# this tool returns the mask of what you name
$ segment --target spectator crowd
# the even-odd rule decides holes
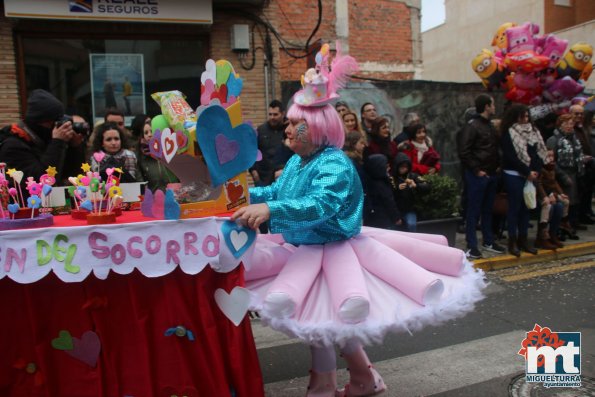
[[[595,176],[593,114],[579,101],[564,109],[549,112],[517,104],[509,104],[499,113],[491,96],[481,93],[465,114],[465,122],[456,137],[462,175],[461,205],[462,225],[467,244],[467,256],[471,259],[481,258],[484,251],[520,256],[521,251],[536,253],[536,248],[555,249],[562,247],[565,239],[578,239],[580,230],[594,223],[591,203]],[[127,129],[123,113],[116,108],[108,109],[102,122],[92,127],[81,115],[65,116],[64,107],[52,94],[43,90],[35,90],[30,93],[24,120],[0,129],[0,162],[38,180],[49,165],[58,168],[58,180],[66,184],[68,176],[78,175],[81,163],[88,162],[104,176],[107,168],[118,167],[123,170],[121,182],[145,181],[151,190],[164,189],[178,179],[162,162],[150,156],[149,142],[152,136],[151,117],[144,114],[136,115]],[[365,102],[359,110],[359,115],[344,102],[337,102],[335,108],[343,120],[345,133],[344,151],[353,163],[365,193],[363,225],[416,232],[418,214],[417,199],[432,188],[426,176],[441,174],[441,157],[433,143],[432,132],[427,126],[433,120],[422,120],[417,113],[406,113],[402,119],[402,131],[393,131],[392,118],[379,115],[375,103]],[[273,100],[268,106],[267,121],[258,127],[258,146],[263,156],[249,171],[255,185],[266,186],[274,183],[293,154],[287,144],[285,111],[281,101]],[[530,244],[531,214],[535,220],[535,244]],[[507,248],[497,242],[506,230],[508,239]],[[481,230],[481,245],[476,235]],[[266,232],[266,224],[260,230]]]

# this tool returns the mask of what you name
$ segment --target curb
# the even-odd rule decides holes
[[[558,260],[565,258],[591,254],[595,254],[595,242],[585,242],[583,243],[569,244],[564,247],[557,250],[547,250],[539,249],[537,256],[523,252],[519,258],[512,255],[502,255],[473,261],[473,266],[484,271],[491,271],[543,262]]]

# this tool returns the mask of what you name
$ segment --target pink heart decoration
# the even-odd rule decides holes
[[[228,139],[224,134],[218,134],[215,139],[215,147],[218,159],[220,164],[222,165],[231,161],[236,158],[239,152],[239,143],[236,141]]]
[[[93,157],[99,164],[102,161],[105,156],[105,153],[101,151],[100,151],[93,153]]]
[[[158,190],[154,193],[153,198],[153,204],[152,211],[153,217],[157,218],[158,219],[165,219],[164,216],[164,211],[165,195],[163,191],[162,190]]]
[[[201,94],[200,101],[201,105],[207,105],[210,103],[211,97],[214,91],[215,91],[214,82],[211,80],[207,80],[201,88]]]
[[[71,350],[63,350],[68,354],[74,358],[79,360],[93,368],[96,366],[101,348],[101,344],[98,335],[92,331],[87,331],[81,336],[81,340],[75,337],[72,338],[74,348]]]
[[[161,133],[161,145],[163,153],[163,157],[168,164],[176,154],[178,147],[177,140],[175,134],[169,128],[165,128]]]
[[[223,104],[224,108],[227,108],[234,104],[237,100],[238,99],[234,96],[229,96],[227,100],[227,103]]]

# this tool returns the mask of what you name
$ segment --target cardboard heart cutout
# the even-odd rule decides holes
[[[229,61],[224,60],[220,60],[216,62],[216,82],[218,87],[220,87],[224,84],[226,84],[229,78],[233,71],[233,67]]]
[[[13,179],[17,184],[21,183],[23,176],[24,178],[24,173],[21,171],[14,171],[10,174]]]
[[[256,237],[256,232],[253,230],[242,226],[230,221],[225,221],[221,227],[222,233],[227,247],[232,254],[236,259],[241,257],[255,241]]]
[[[161,145],[163,157],[168,164],[176,154],[178,149],[177,139],[176,138],[176,134],[172,132],[168,127],[161,132]]]
[[[256,158],[257,148],[257,136],[249,125],[243,123],[233,128],[228,114],[223,107],[216,105],[210,105],[203,110],[197,122],[196,134],[200,148],[206,161],[213,186],[218,186],[252,166]],[[232,142],[238,142],[226,148],[221,148],[221,144]],[[219,138],[219,147],[217,147],[217,135],[223,135],[225,139]],[[222,149],[230,149],[231,153],[223,154]],[[221,163],[220,159],[221,155],[225,161]],[[232,159],[230,154],[235,154]],[[238,152],[234,153],[237,147]]]
[[[241,78],[237,77],[233,74],[231,74],[227,82],[228,96],[232,96],[236,98],[240,96],[243,86],[243,81]]]
[[[250,302],[250,293],[247,289],[237,286],[229,294],[224,290],[220,288],[216,290],[214,295],[216,303],[225,316],[235,325],[238,326],[246,316]]]
[[[93,368],[96,367],[97,362],[101,348],[99,337],[94,331],[86,331],[81,337],[81,339],[76,338],[72,338],[73,346],[72,350],[66,350],[66,353],[78,360],[79,360]]]
[[[244,189],[242,185],[233,183],[226,183],[226,192],[228,199],[231,203],[237,202],[239,199],[243,197],[244,193]]]
[[[70,333],[66,330],[60,330],[57,338],[52,339],[51,344],[54,349],[61,350],[72,350],[74,346],[72,338]]]
[[[216,69],[217,69],[215,61],[211,59],[208,59],[205,65],[205,70],[201,75],[201,85],[205,85],[208,80],[213,81],[213,85],[216,81]]]
[[[104,159],[105,155],[105,153],[101,151],[96,151],[98,152],[93,153],[93,158],[99,163]]]
[[[153,217],[157,218],[158,219],[164,219],[164,208],[165,196],[162,190],[158,190],[154,193],[153,198],[153,204],[152,211]]]
[[[201,94],[200,101],[201,105],[209,105],[212,95],[215,91],[215,86],[213,81],[211,80],[207,80],[201,87]]]
[[[152,210],[153,204],[153,195],[152,191],[148,188],[146,188],[145,191],[142,203],[141,204],[141,213],[146,217],[154,217]]]

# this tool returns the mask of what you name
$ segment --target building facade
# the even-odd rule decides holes
[[[522,23],[529,21],[538,24],[541,28],[540,34],[552,33],[561,38],[568,40],[570,45],[580,41],[587,42],[595,47],[595,2],[591,0],[502,0],[498,1],[480,0],[445,0],[445,23],[422,33],[423,72],[421,77],[425,80],[457,82],[476,82],[480,80],[470,66],[471,61],[483,48],[492,49],[491,41],[499,26],[506,22]],[[595,80],[592,76],[587,83],[587,89],[591,91],[595,90]]]
[[[200,104],[200,77],[207,59],[228,59],[243,79],[242,103],[244,118],[258,124],[266,120],[267,102],[280,96],[283,82],[299,81],[301,75],[312,62],[316,51],[322,43],[339,41],[343,49],[359,61],[361,78],[396,80],[411,79],[421,76],[420,0],[399,1],[387,0],[284,0],[202,0],[193,5],[182,0],[94,0],[81,1],[51,0],[43,3],[30,0],[3,0],[0,4],[0,126],[15,121],[24,114],[28,92],[36,88],[44,88],[62,100],[69,113],[79,114],[88,119],[98,119],[105,108],[115,105],[126,114],[128,121],[137,113],[158,114],[160,109],[150,96],[152,92],[175,90],[183,92],[194,109]],[[94,19],[72,11],[72,5],[88,5],[96,15],[99,9],[119,12],[105,13]],[[34,3],[35,15],[19,9],[26,3]]]

